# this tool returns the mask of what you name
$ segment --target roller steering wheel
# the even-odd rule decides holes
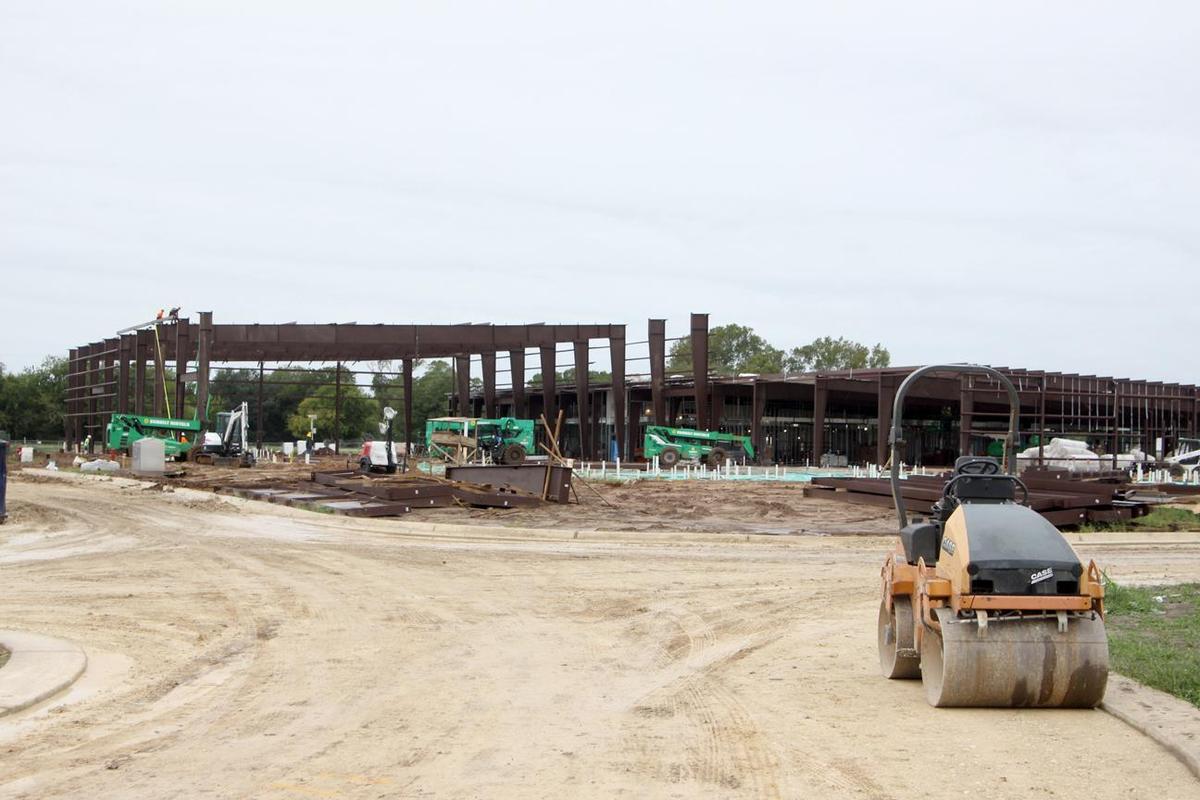
[[[991,458],[978,457],[964,462],[960,465],[956,465],[956,473],[964,475],[977,475],[981,476],[996,475],[1000,473],[1000,464]]]

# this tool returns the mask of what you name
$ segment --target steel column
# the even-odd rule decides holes
[[[147,331],[143,329],[135,332],[135,342],[134,413],[138,415],[145,415],[147,365]]]
[[[970,455],[970,432],[973,426],[974,395],[971,376],[962,376],[960,386],[960,423],[959,446],[959,456]]]
[[[1110,439],[1110,443],[1113,466],[1114,470],[1118,469],[1119,464],[1118,455],[1120,451],[1119,434],[1119,413],[1118,413],[1120,393],[1120,386],[1118,381],[1114,380],[1111,384],[1113,401],[1113,405],[1111,417],[1108,423],[1112,428]]]
[[[579,424],[580,458],[589,459],[594,456],[592,427],[591,423],[589,377],[589,343],[586,339],[574,342],[575,385],[577,412]]]
[[[340,444],[341,430],[340,425],[341,403],[341,391],[342,361],[337,361],[335,369],[335,406],[334,433],[335,453],[340,453]],[[387,457],[391,460],[391,455]]]
[[[203,441],[203,433],[206,428],[208,410],[210,357],[213,337],[212,311],[200,312],[200,323],[197,353],[197,390],[196,394],[197,412],[197,418],[203,423],[199,441]]]
[[[618,453],[627,459],[631,457],[631,453],[626,447],[627,394],[626,383],[626,343],[623,325],[620,336],[609,336],[614,416],[613,424]],[[609,449],[606,443],[605,455],[607,459]]]
[[[130,409],[129,397],[130,383],[130,365],[132,356],[133,338],[130,334],[120,336],[119,373],[117,391],[117,412],[122,413],[128,413]]]
[[[696,425],[699,430],[710,430],[708,382],[708,314],[694,313],[691,316],[691,337],[692,365],[696,414]]]
[[[751,438],[761,463],[767,463],[769,459],[765,453],[762,423],[765,412],[767,391],[767,387],[765,383],[756,378],[752,385]]]
[[[655,423],[660,425],[667,424],[667,412],[665,390],[665,319],[650,319],[648,326],[648,337],[653,415]]]
[[[496,354],[493,350],[481,354],[484,402],[484,417],[489,418],[496,418]]]
[[[876,464],[881,465],[886,463],[889,454],[888,433],[891,427],[893,407],[896,390],[896,386],[892,379],[880,376],[877,397],[877,445]]]
[[[264,362],[259,360],[259,372],[257,385],[256,414],[256,446],[260,451],[263,446],[263,439],[264,385]]]
[[[412,415],[413,407],[412,398],[413,376],[413,359],[405,357],[402,361],[404,404],[404,437],[406,448],[405,452],[406,456],[411,455],[412,433]]]
[[[175,323],[174,352],[176,366],[175,389],[175,407],[173,411],[173,416],[180,419],[186,419],[186,382],[183,378],[187,371],[189,350],[187,340],[188,329],[188,318],[181,318]]]
[[[1046,429],[1046,419],[1045,415],[1046,407],[1046,391],[1047,377],[1043,373],[1041,380],[1039,396],[1038,415],[1038,436],[1039,440],[1038,451],[1038,462],[1039,466],[1044,465],[1044,453]]]
[[[455,355],[455,366],[457,413],[459,417],[471,417],[470,394],[470,355]]]
[[[63,416],[64,447],[69,453],[72,443],[72,424],[74,408],[73,391],[74,386],[76,349],[72,348],[68,352],[66,383],[67,388],[66,395],[66,412]]]
[[[820,468],[822,457],[825,453],[825,425],[828,395],[828,389],[823,379],[816,377],[814,384],[814,403],[812,437],[812,466]]]
[[[513,401],[513,416],[518,418],[525,419],[529,418],[529,412],[525,388],[525,353],[524,349],[509,350],[510,368],[510,378]]]
[[[112,416],[116,411],[117,392],[118,388],[117,363],[121,340],[117,338],[105,339],[104,348],[105,352],[104,359],[105,368],[104,375],[104,389],[107,396],[104,400],[105,411],[104,422],[105,429]]]
[[[623,445],[628,459],[633,460],[640,447],[638,440],[638,435],[640,431],[643,404],[628,400],[627,405],[629,413],[626,435],[626,440]]]
[[[162,335],[162,323],[156,323],[154,330],[153,341],[154,375],[152,414],[156,416],[163,416],[165,403],[165,359],[161,345]]]
[[[89,361],[87,389],[88,403],[88,433],[91,437],[88,452],[94,454],[97,442],[100,414],[100,408],[99,401],[96,397],[101,369],[101,358],[100,354],[104,348],[103,342],[94,342],[89,347]]]
[[[548,423],[553,427],[557,414],[556,371],[556,347],[552,344],[548,346],[544,345],[540,346],[540,354],[543,406],[544,413]]]

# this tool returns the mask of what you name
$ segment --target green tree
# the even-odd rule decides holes
[[[777,373],[783,371],[785,356],[783,351],[774,347],[749,327],[735,324],[728,324],[710,329],[708,338],[709,370],[718,374],[755,373]],[[690,371],[692,367],[692,342],[689,336],[674,343],[669,354],[667,369],[671,371]]]
[[[556,371],[556,386],[571,385],[575,384],[575,376],[576,372],[574,368]],[[588,374],[590,384],[595,384],[599,382],[610,382],[612,377],[610,372],[589,370]],[[542,385],[542,376],[539,371],[527,380],[527,387],[540,389]]]
[[[414,441],[423,441],[426,420],[446,415],[448,396],[454,392],[454,374],[450,363],[445,360],[415,360],[414,365],[411,435]],[[372,381],[374,396],[381,399],[380,405],[389,405],[403,416],[404,393],[402,376],[375,375]],[[395,372],[392,361],[380,361],[377,366],[380,372]],[[401,415],[395,428],[397,440],[402,437],[403,420]],[[472,379],[472,387],[482,389],[482,382],[477,379]]]
[[[62,435],[67,365],[65,357],[46,357],[39,366],[28,368],[18,373],[8,373],[0,364],[0,427],[16,440],[56,438]]]
[[[890,352],[879,343],[869,348],[863,344],[840,337],[836,339],[826,336],[817,339],[805,346],[792,349],[787,358],[786,365],[788,370],[797,372],[888,367],[890,364]]]
[[[322,440],[334,438],[335,420],[340,423],[340,439],[358,439],[364,432],[373,433],[381,417],[380,409],[374,398],[367,396],[361,388],[352,382],[344,382],[341,387],[340,420],[337,414],[337,388],[333,386],[322,386],[314,393],[300,402],[295,413],[288,418],[288,431],[297,438],[304,438],[310,430],[310,415],[316,415],[317,438]]]
[[[420,377],[415,375],[413,382],[413,423],[412,436],[415,441],[423,441],[426,421],[431,418],[445,416],[448,396],[454,391],[454,377],[450,362],[441,360],[429,361]]]

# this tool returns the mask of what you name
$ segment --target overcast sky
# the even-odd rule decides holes
[[[1200,6],[1193,2],[964,3],[960,2],[733,3],[271,2],[0,2],[0,361],[16,369],[147,318],[162,305],[214,311],[217,322],[626,322],[639,340],[649,316],[668,317],[668,335],[683,334],[691,311],[709,311],[713,324],[744,322],[783,348],[827,334],[887,344],[897,365],[949,360],[1188,382],[1200,381]]]

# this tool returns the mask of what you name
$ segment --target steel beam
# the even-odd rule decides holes
[[[303,325],[215,325],[212,358],[218,361],[287,360],[337,360],[356,361],[403,357],[446,358],[463,353],[477,353],[569,342],[579,339],[608,338],[619,325],[358,325],[353,324]]]

